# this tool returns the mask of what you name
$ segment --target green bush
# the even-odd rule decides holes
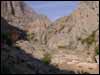
[[[29,41],[33,39],[34,37],[34,33],[27,32],[27,38]]]
[[[45,54],[43,59],[42,60],[45,64],[49,64],[51,61],[51,55],[47,53],[48,54]]]
[[[85,43],[89,46],[96,42],[95,37],[95,33],[94,32],[86,38],[84,39],[78,39],[82,41],[81,42],[83,45]]]
[[[99,55],[99,47],[96,47],[96,55]]]

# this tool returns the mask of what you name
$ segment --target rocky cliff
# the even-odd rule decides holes
[[[48,40],[47,44],[48,48],[52,50],[57,50],[58,52],[58,50],[66,52],[66,54],[70,54],[78,56],[80,59],[81,57],[81,61],[94,62],[94,58],[96,50],[95,48],[99,45],[99,23],[98,18],[99,20],[98,11],[95,11],[99,9],[98,2],[83,2],[85,1],[81,2],[80,3],[78,7],[71,15],[66,17],[67,16],[63,17],[52,24],[47,30],[48,34],[47,32],[47,42]],[[92,9],[93,8],[95,9]]]
[[[38,35],[41,35],[49,24],[50,24],[50,21],[47,17],[47,16],[42,15],[38,14],[33,10],[32,9],[32,8],[28,6],[28,5],[21,1],[1,1],[1,7],[2,11],[1,12],[1,16],[6,20],[7,20],[8,23],[13,26],[25,31],[25,32],[34,33],[37,35],[35,36],[39,38],[40,36]],[[38,30],[39,33],[37,33]]]

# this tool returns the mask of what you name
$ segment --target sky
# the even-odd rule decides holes
[[[53,21],[61,17],[70,15],[77,7],[78,3],[78,1],[25,1],[29,6],[33,8],[33,10],[40,14],[46,15],[49,19]]]

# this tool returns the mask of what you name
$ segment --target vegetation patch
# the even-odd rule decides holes
[[[35,34],[33,33],[27,32],[27,39],[30,41],[33,39]]]
[[[58,48],[66,49],[65,48],[67,47],[64,45],[59,45]]]
[[[95,48],[96,52],[96,55],[99,55],[99,47],[97,47]]]
[[[48,53],[46,53],[43,58],[42,61],[46,64],[50,64],[51,60],[51,55]]]
[[[95,32],[92,32],[92,34],[88,36],[88,37],[84,39],[80,38],[78,38],[79,42],[80,40],[82,44],[86,43],[88,46],[93,45],[91,44],[96,43],[95,34]]]

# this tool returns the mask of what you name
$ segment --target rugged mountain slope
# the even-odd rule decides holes
[[[40,36],[38,35],[41,35],[49,24],[50,24],[50,20],[45,16],[38,14],[23,2],[21,1],[1,1],[1,10],[2,8],[1,12],[1,16],[6,20],[7,20],[7,22],[11,25],[23,30],[27,32],[33,33],[32,32],[36,34],[36,38],[37,36],[39,39]],[[38,31],[39,31],[39,33],[35,33]]]
[[[99,16],[97,15],[98,13],[99,12],[94,9],[98,9],[97,10],[99,9],[99,4],[98,2],[83,2],[85,1],[81,2],[80,3],[78,7],[70,16],[64,17],[58,20],[48,28],[47,39],[47,45],[49,49],[54,50],[61,50],[65,52],[67,53],[65,54],[70,54],[75,55],[79,57],[81,61],[94,62],[94,58],[96,50],[95,48],[99,45],[99,30],[98,28],[99,24],[99,20],[98,22]],[[94,8],[93,10],[92,8],[93,6]],[[89,3],[89,5],[87,4]],[[95,5],[97,6],[94,6]]]

